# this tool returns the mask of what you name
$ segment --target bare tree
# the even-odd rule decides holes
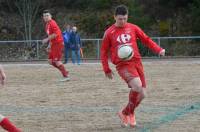
[[[32,36],[34,24],[34,20],[35,21],[39,11],[40,5],[41,5],[39,0],[15,0],[15,5],[17,8],[19,13],[22,18],[24,26],[24,40],[26,40],[26,44],[27,43],[25,47],[26,47],[26,50],[24,52],[24,58],[27,59],[31,57],[31,53],[36,53],[35,50],[36,49],[31,47],[34,45],[36,44],[33,44],[32,46],[32,42],[29,40],[32,40]]]
[[[21,17],[22,17],[24,25],[24,34],[25,38],[23,39],[28,40],[32,40],[32,36],[33,22],[35,21],[38,14],[41,3],[40,5],[40,1],[36,0],[16,0],[15,3],[16,6]]]

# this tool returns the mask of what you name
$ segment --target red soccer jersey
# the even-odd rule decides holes
[[[52,44],[56,44],[63,43],[63,40],[62,33],[56,22],[54,20],[50,20],[50,21],[46,23],[46,32],[49,36],[50,35],[54,33],[56,34],[56,37],[49,42]]]
[[[145,45],[149,48],[156,53],[159,53],[162,49],[143,32],[139,27],[135,25],[130,23],[126,23],[124,27],[116,27],[115,24],[114,24],[106,30],[106,31],[103,38],[101,49],[101,59],[103,67],[105,73],[109,73],[111,71],[108,64],[108,55],[110,55],[111,61],[112,63],[116,65],[120,63],[128,63],[135,60],[141,59],[141,56],[138,49],[137,43],[137,39],[140,39],[144,45]],[[118,48],[121,45],[125,45],[123,44],[128,44],[132,46],[134,53],[134,55],[132,59],[128,61],[121,61],[117,54]]]

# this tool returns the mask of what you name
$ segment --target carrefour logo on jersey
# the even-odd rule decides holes
[[[117,42],[121,43],[119,44],[124,44],[129,43],[131,39],[131,35],[127,34],[122,34],[117,37]]]

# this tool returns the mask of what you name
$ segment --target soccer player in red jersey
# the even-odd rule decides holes
[[[67,81],[69,80],[68,73],[65,68],[62,62],[61,63],[63,48],[64,48],[64,44],[63,40],[62,33],[56,22],[53,20],[51,15],[49,11],[48,10],[44,10],[43,13],[43,18],[46,25],[45,29],[48,36],[48,37],[42,40],[42,44],[49,43],[48,56],[50,66],[51,65],[52,65],[59,70],[62,74],[64,78],[60,81]]]
[[[9,132],[21,132],[21,130],[14,125],[9,119],[0,114],[0,125],[1,127]],[[6,77],[5,73],[1,65],[0,66],[0,84],[3,85],[4,85]]]
[[[143,44],[156,53],[163,56],[165,55],[165,50],[160,47],[154,42],[136,25],[127,22],[128,16],[128,11],[127,7],[123,5],[120,5],[116,7],[114,16],[115,22],[115,23],[106,30],[103,39],[101,49],[101,60],[103,68],[104,71],[107,78],[112,79],[113,77],[113,73],[111,69],[109,68],[108,59],[110,56],[111,61],[116,67],[118,73],[121,77],[127,84],[130,89],[129,95],[129,99],[128,103],[123,109],[118,112],[118,115],[121,121],[123,126],[128,126],[129,124],[132,128],[136,125],[135,114],[134,112],[136,107],[138,107],[138,106],[144,98],[146,85],[145,79],[142,62],[141,61],[141,56],[138,49],[137,43],[137,39],[141,40]],[[120,59],[117,54],[118,48],[119,47],[124,44],[128,44],[132,46],[134,53],[134,55],[130,60],[126,61],[120,60]]]

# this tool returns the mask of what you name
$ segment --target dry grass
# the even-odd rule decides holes
[[[148,131],[163,132],[175,131],[188,132],[196,132],[200,131],[200,101],[200,61],[194,61],[190,60],[186,61],[183,60],[179,61],[145,61],[144,64],[148,88],[147,90],[148,96],[142,103],[136,112],[138,127],[133,129],[129,128],[121,128],[119,124],[119,120],[116,113],[121,107],[127,103],[129,90],[124,82],[119,77],[116,72],[114,80],[110,81],[105,78],[100,64],[83,64],[82,66],[66,65],[70,72],[71,77],[71,81],[62,83],[58,81],[61,76],[57,70],[46,64],[27,65],[9,64],[4,65],[8,79],[5,87],[1,89],[0,96],[0,113],[1,113],[8,117],[26,132],[100,132],[114,132],[133,131],[144,132]],[[193,108],[189,108],[193,105]]]

